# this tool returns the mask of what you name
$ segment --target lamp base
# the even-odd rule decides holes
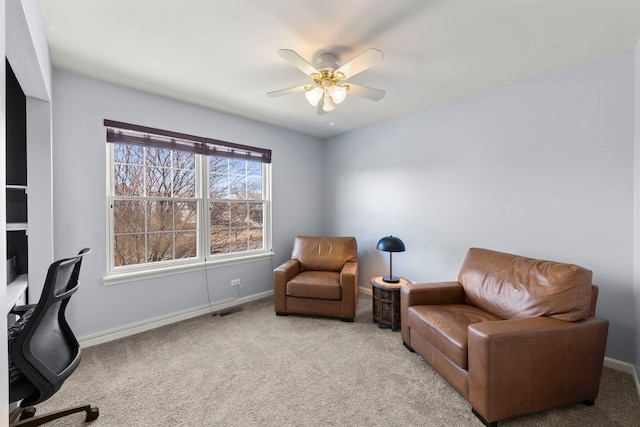
[[[385,276],[381,279],[385,282],[388,283],[396,283],[400,282],[400,278],[396,276]]]

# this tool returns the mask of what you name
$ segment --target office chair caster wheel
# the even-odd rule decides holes
[[[98,418],[99,414],[99,408],[95,407],[90,407],[86,412],[86,416],[85,421],[88,422],[92,421]]]
[[[36,408],[34,407],[28,407],[23,409],[20,415],[19,420],[22,420],[34,417],[34,416],[36,412]]]

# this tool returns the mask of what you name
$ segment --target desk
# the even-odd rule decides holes
[[[6,312],[8,313],[16,304],[21,305],[26,303],[26,292],[28,285],[28,274],[23,274],[16,277],[7,287],[7,291]]]
[[[399,331],[401,322],[400,319],[400,289],[402,285],[411,283],[402,277],[398,283],[388,283],[383,281],[382,276],[374,277],[370,282],[372,287],[373,305],[373,321],[378,323],[379,328],[390,328],[394,331]]]

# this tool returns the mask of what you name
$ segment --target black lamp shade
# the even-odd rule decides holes
[[[401,252],[405,251],[405,246],[402,240],[396,237],[391,236],[387,236],[380,239],[377,245],[377,249],[383,251],[390,253],[390,272],[389,276],[384,276],[382,281],[389,283],[397,283],[400,281],[399,277],[393,276],[392,273],[392,252]]]
[[[389,252],[401,252],[405,251],[405,246],[402,240],[396,237],[390,236],[381,238],[378,242],[377,247],[378,250]]]

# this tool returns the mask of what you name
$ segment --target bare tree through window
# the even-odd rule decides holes
[[[264,248],[264,234],[263,213],[264,209],[262,167],[261,162],[229,158],[209,156],[210,184],[210,208],[211,254],[217,254],[239,252]]]
[[[263,164],[259,161],[218,156],[209,156],[183,151],[132,144],[115,143],[113,150],[113,192],[112,196],[113,224],[113,266],[118,267],[201,257],[199,250],[199,233],[209,230],[209,255],[226,254],[265,249],[265,228],[264,215],[266,203],[263,175]],[[201,169],[208,169],[208,179],[199,179]],[[208,215],[201,219],[201,209],[208,209]]]
[[[196,197],[196,179],[195,154],[185,152],[126,144],[114,144],[114,196],[113,204],[114,226],[114,266],[121,266],[197,257],[197,238],[198,204]]]

